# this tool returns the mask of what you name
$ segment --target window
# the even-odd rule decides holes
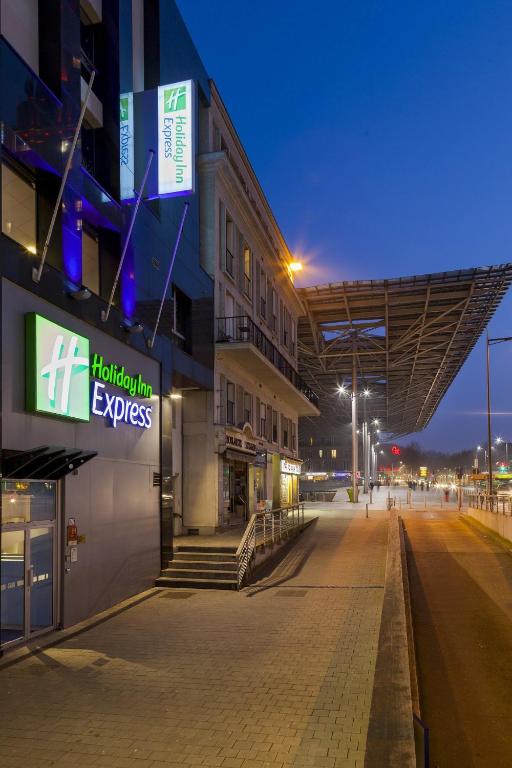
[[[321,458],[323,457],[323,449],[319,449],[318,454],[320,459]]]
[[[266,319],[267,307],[266,281],[266,277],[265,273],[262,269],[260,272],[260,314],[263,319]]]
[[[92,235],[84,229],[82,232],[82,283],[94,293],[100,295],[100,278],[99,255],[99,245],[97,236]]]
[[[244,397],[244,423],[251,423],[252,417],[252,394],[245,392]]]
[[[274,410],[272,414],[272,442],[274,443],[278,443],[278,412]]]
[[[282,445],[285,447],[289,447],[289,420],[283,416],[281,420],[282,422]]]
[[[296,426],[295,422],[291,421],[291,449],[295,451],[297,447],[296,444]]]
[[[331,456],[334,460],[336,458],[337,454],[337,450],[335,449],[331,449]]]
[[[266,437],[266,406],[264,403],[260,403],[259,426],[259,436]]]
[[[252,268],[252,254],[250,249],[248,246],[244,246],[243,255],[244,274],[243,277],[243,289],[245,294],[249,297],[251,297],[251,290]]]
[[[231,382],[227,382],[226,393],[227,398],[226,419],[227,424],[235,424],[235,385]]]
[[[234,277],[234,258],[233,254],[234,224],[229,214],[226,214],[226,229],[225,233],[226,245],[226,272],[232,277]]]
[[[9,237],[24,247],[31,253],[36,254],[36,193],[33,185],[12,170],[6,164],[2,164],[2,232]]]
[[[277,292],[272,288],[272,315],[271,326],[273,331],[277,333],[278,323],[278,301]]]
[[[283,306],[283,316],[282,339],[282,343],[288,350],[290,342],[290,320],[291,320],[289,311]]]

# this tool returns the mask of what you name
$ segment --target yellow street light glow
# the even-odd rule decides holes
[[[288,266],[291,272],[297,272],[302,270],[303,266],[301,262],[297,261],[293,261],[288,264]]]

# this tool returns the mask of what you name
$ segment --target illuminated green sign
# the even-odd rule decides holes
[[[133,376],[126,373],[124,366],[119,366],[115,364],[106,362],[103,357],[95,353],[91,359],[91,376],[118,387],[125,390],[132,396],[147,398],[152,397],[152,386],[144,382],[140,374]]]
[[[94,415],[104,417],[114,429],[120,422],[147,429],[152,426],[152,406],[138,403],[125,397],[109,393],[104,384],[110,384],[123,390],[132,398],[151,398],[153,393],[151,385],[145,382],[140,374],[129,375],[123,366],[107,362],[100,354],[89,355],[89,340],[35,313],[26,314],[26,407],[28,411],[88,422],[92,411]],[[91,383],[92,389],[90,393],[90,376],[97,380]]]
[[[30,411],[86,422],[90,421],[89,386],[89,340],[35,313],[26,314],[26,408]]]

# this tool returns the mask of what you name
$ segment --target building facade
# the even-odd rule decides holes
[[[202,117],[200,154],[198,158],[200,193],[201,257],[203,266],[215,281],[215,323],[211,331],[215,346],[215,380],[213,392],[189,392],[183,400],[183,451],[190,467],[194,456],[197,462],[195,477],[189,476],[185,490],[183,533],[211,533],[220,527],[243,524],[258,508],[286,506],[298,501],[298,481],[301,465],[298,443],[298,417],[317,415],[316,397],[297,374],[297,319],[303,310],[294,287],[290,265],[293,260],[213,82],[210,109]]]
[[[200,222],[195,159],[202,113],[209,110],[210,93],[206,74],[174,3],[166,0],[0,0],[1,232],[0,236],[1,366],[1,560],[0,623],[2,648],[58,626],[69,626],[152,585],[172,549],[173,529],[181,527],[186,460],[181,453],[181,393],[213,391],[213,281],[200,259]],[[173,139],[167,135],[159,141],[160,95],[167,99],[163,112],[176,112],[187,98],[192,120],[187,140],[193,149],[183,190],[169,190],[156,148]],[[167,294],[165,288],[185,201],[189,206]],[[151,149],[156,151],[129,241],[128,234]],[[74,154],[73,138],[83,106],[86,113]],[[41,260],[53,215],[55,222],[43,269]],[[69,157],[72,161],[60,204],[57,199]],[[89,99],[87,93],[92,72],[95,76]],[[180,126],[184,118],[165,116]]]

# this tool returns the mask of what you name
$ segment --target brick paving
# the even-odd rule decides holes
[[[161,590],[150,598],[75,637],[0,671],[0,765],[4,768],[90,767],[127,768],[160,768],[194,766],[233,768],[363,767],[382,605],[388,523],[384,513],[373,513],[370,520],[343,513],[334,506],[309,528],[270,576],[242,592]]]

